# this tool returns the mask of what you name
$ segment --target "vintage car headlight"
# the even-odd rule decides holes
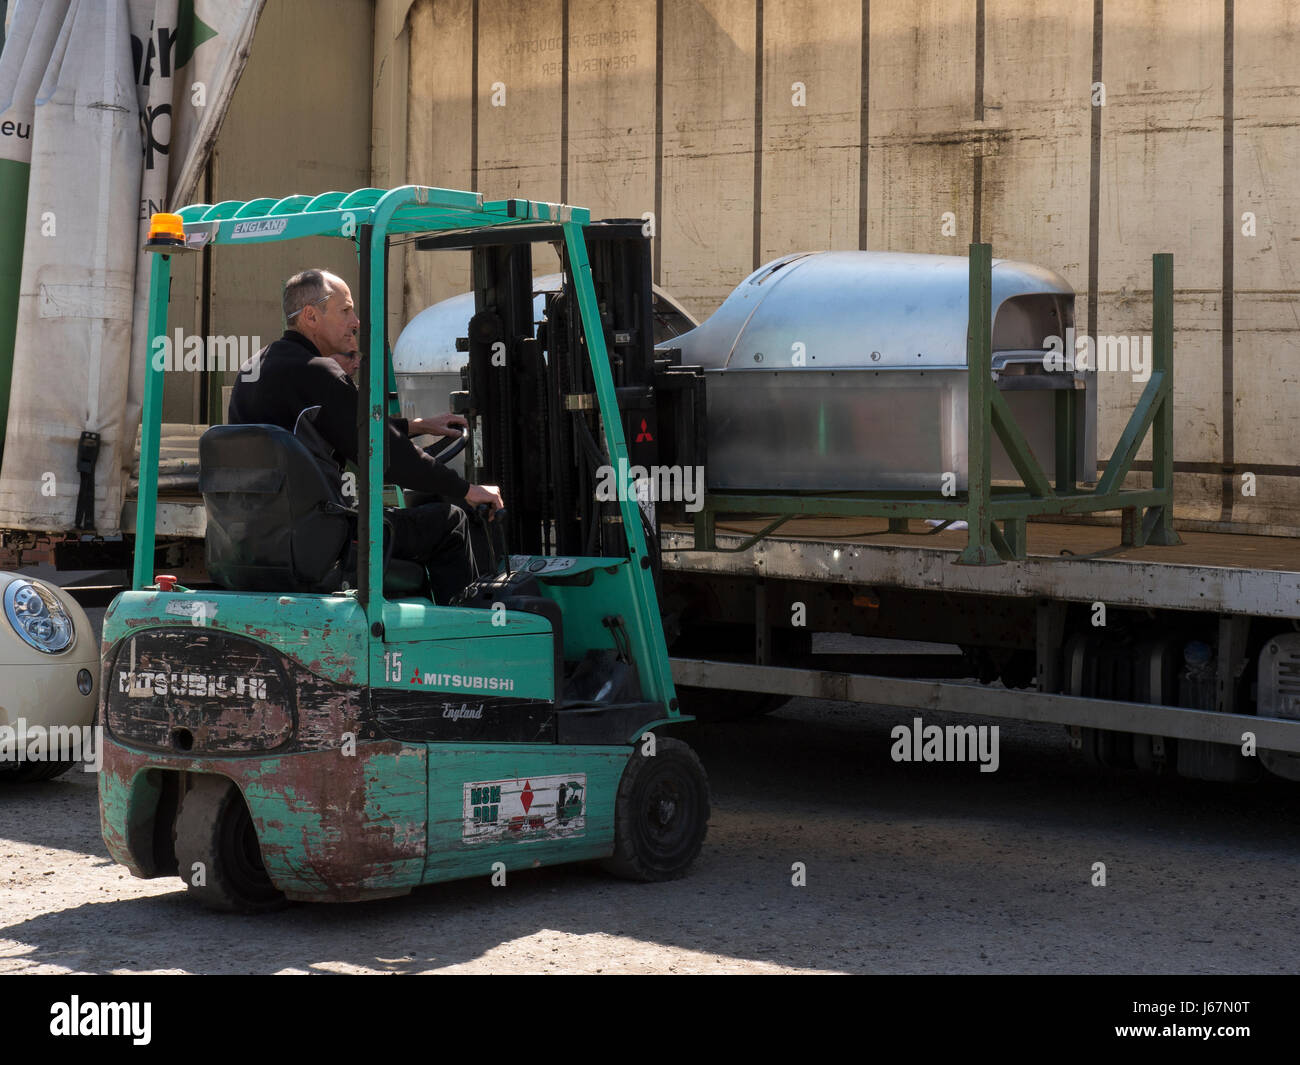
[[[55,594],[41,583],[16,578],[7,587],[4,594],[4,606],[6,617],[18,636],[31,646],[44,653],[57,654],[67,650],[73,643],[75,636],[73,621]]]

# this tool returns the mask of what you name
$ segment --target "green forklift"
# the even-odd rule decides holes
[[[595,223],[578,207],[419,186],[189,206],[151,225],[150,353],[167,334],[171,257],[211,244],[250,246],[314,236],[347,239],[359,254],[361,325],[355,513],[339,503],[303,442],[278,426],[212,426],[200,441],[200,486],[208,514],[208,580],[188,587],[155,572],[157,481],[165,361],[151,357],[146,379],[132,587],[112,601],[103,623],[100,719],[105,735],[99,789],[102,830],[110,855],[138,877],[178,876],[208,908],[245,913],[274,909],[290,901],[349,901],[402,895],[419,885],[577,861],[599,861],[617,876],[653,882],[683,876],[701,849],[711,808],[707,779],[694,751],[655,729],[691,719],[678,710],[656,593],[655,512],[629,482],[628,430],[651,459],[689,458],[702,437],[702,379],[654,356],[648,247],[639,223]],[[421,566],[386,556],[382,508],[413,500],[384,486],[384,416],[399,413],[386,329],[387,251],[398,242],[433,251],[450,248],[470,251],[477,305],[461,345],[470,355],[456,406],[470,427],[438,460],[464,448],[467,477],[500,485],[509,510],[480,528],[493,562],[450,606],[434,603]],[[565,281],[535,322],[531,251],[538,244],[559,254]],[[625,479],[610,499],[610,470]]]

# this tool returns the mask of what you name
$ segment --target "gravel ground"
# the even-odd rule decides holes
[[[715,806],[705,850],[688,878],[661,886],[619,882],[586,865],[513,873],[502,889],[483,879],[420,888],[406,898],[343,906],[301,905],[261,918],[232,918],[203,912],[185,898],[178,879],[139,881],[109,861],[99,836],[94,775],[75,771],[51,783],[5,787],[0,804],[0,973],[837,972],[920,973],[1279,973],[1296,971],[1300,820],[1293,787],[1279,780],[1236,786],[1092,771],[1072,761],[1060,727],[1002,723],[1000,770],[982,775],[974,764],[894,763],[889,728],[912,720],[913,712],[800,700],[768,718],[746,723],[680,727],[710,771]],[[1105,862],[1107,886],[1091,886],[1094,862]],[[794,862],[806,863],[806,887],[791,885]]]

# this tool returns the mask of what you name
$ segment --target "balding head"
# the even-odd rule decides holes
[[[323,270],[314,268],[301,271],[293,276],[285,283],[282,301],[283,311],[288,327],[294,328],[294,321],[308,305],[323,303],[339,280],[335,275]]]
[[[313,342],[323,356],[329,357],[356,349],[359,320],[354,312],[350,290],[346,283],[336,275],[322,269],[308,269],[293,275],[285,284],[282,303],[287,327],[300,333]]]

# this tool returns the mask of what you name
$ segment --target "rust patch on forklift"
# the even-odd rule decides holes
[[[108,740],[100,783],[102,829],[110,854],[138,876],[157,876],[148,848],[158,827],[156,771],[211,774],[231,780],[243,795],[256,829],[263,860],[274,883],[291,898],[325,901],[348,901],[402,894],[421,881],[427,844],[427,764],[424,748],[391,741],[361,744],[351,756],[339,750],[301,752],[272,759],[196,759],[131,751]]]
[[[424,750],[390,741],[363,745],[355,756],[323,751],[281,759],[265,770],[245,793],[258,828],[264,862],[281,889],[298,896],[344,901],[404,890],[420,881],[426,847],[427,771]]]

